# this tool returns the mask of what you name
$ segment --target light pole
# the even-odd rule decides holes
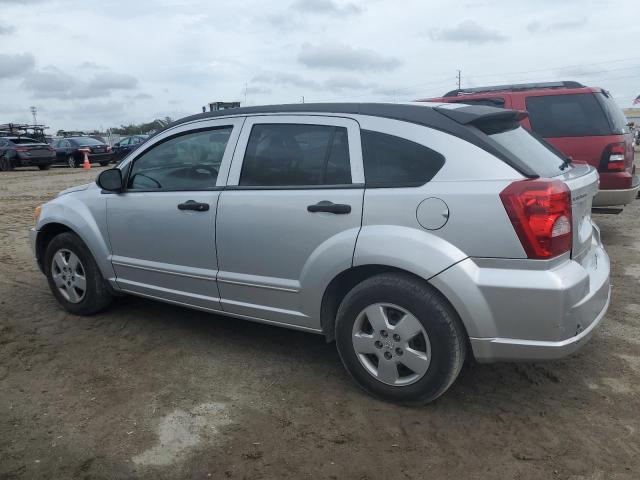
[[[32,113],[34,125],[37,125],[37,119],[36,115],[37,113],[37,109],[35,106],[31,106],[30,109],[31,115]]]

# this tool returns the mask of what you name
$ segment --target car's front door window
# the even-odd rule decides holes
[[[162,190],[169,191],[202,190],[210,189],[215,187],[218,174],[227,143],[232,130],[231,126],[216,128],[184,134],[163,141],[144,153],[133,164],[127,185],[128,190]]]

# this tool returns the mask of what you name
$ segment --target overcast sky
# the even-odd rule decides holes
[[[265,0],[222,1],[210,0],[82,1],[0,0],[0,122],[31,122],[29,106],[38,106],[38,120],[56,130],[105,128],[167,116],[175,118],[199,112],[206,102],[238,100],[245,104],[285,103],[323,101],[402,101],[441,95],[455,87],[457,68],[462,70],[462,86],[568,79],[609,89],[622,107],[628,107],[640,92],[640,2],[636,0],[437,0]]]

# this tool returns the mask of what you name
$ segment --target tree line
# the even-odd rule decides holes
[[[119,127],[108,128],[106,132],[100,132],[96,130],[91,132],[82,132],[86,134],[94,134],[99,135],[109,133],[125,136],[140,134],[152,134],[173,122],[173,119],[167,116],[163,118],[153,120],[149,122],[137,124],[122,125]],[[57,133],[58,136],[62,136],[65,131],[60,129]]]

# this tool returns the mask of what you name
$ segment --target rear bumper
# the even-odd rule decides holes
[[[55,156],[40,156],[36,157],[24,156],[18,156],[21,166],[31,166],[48,165],[52,164],[55,160]]]
[[[634,176],[632,182],[632,187],[625,189],[613,189],[599,190],[593,201],[593,207],[625,205],[631,203],[637,196],[640,186],[640,179],[638,176]]]
[[[449,299],[459,314],[467,330],[475,358],[481,362],[550,360],[570,355],[587,342],[605,315],[610,300],[609,259],[600,242],[598,229],[594,226],[591,248],[579,262],[564,256],[548,261],[493,259],[466,259],[432,279],[431,283]]]
[[[94,162],[109,162],[113,159],[113,154],[114,153],[111,152],[107,153],[93,153],[89,154],[89,161],[93,163]]]
[[[561,341],[554,342],[504,338],[471,338],[472,349],[477,360],[483,362],[508,361],[531,361],[552,360],[566,357],[574,353],[590,339],[594,331],[604,318],[610,302],[610,289],[607,283],[606,294],[606,302],[598,314],[591,322],[588,327],[576,335]]]

